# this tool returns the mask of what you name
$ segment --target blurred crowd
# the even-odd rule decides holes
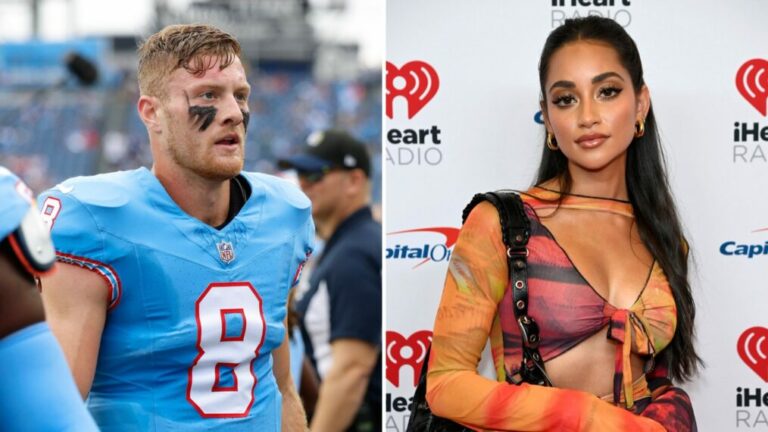
[[[37,89],[17,89],[0,86],[0,164],[19,174],[34,191],[41,191],[68,177],[151,165],[151,159],[146,131],[134,108],[139,95],[134,72],[125,72],[117,85],[94,88],[66,87],[44,91]],[[381,79],[378,70],[354,80],[322,82],[315,80],[310,72],[274,70],[251,73],[252,94],[250,100],[251,120],[247,137],[246,169],[270,173],[276,172],[275,161],[295,154],[313,131],[334,127],[345,129],[361,139],[369,147],[374,167],[373,202],[381,202],[380,168],[381,164],[380,136],[381,128]]]

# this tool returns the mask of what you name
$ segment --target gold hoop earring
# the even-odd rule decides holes
[[[634,133],[635,138],[639,138],[643,136],[645,132],[645,127],[644,120],[638,120],[635,126],[635,135]]]
[[[551,151],[556,151],[560,148],[556,145],[556,141],[553,134],[548,132],[547,134],[546,145]]]

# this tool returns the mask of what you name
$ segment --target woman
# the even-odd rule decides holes
[[[521,195],[531,224],[528,261],[529,313],[541,328],[540,352],[553,387],[505,384],[505,375],[516,375],[521,365],[521,340],[507,283],[507,264],[497,211],[490,203],[481,203],[469,214],[454,250],[435,325],[429,368],[427,399],[434,413],[473,428],[518,431],[541,430],[696,430],[689,399],[683,391],[671,386],[668,378],[685,381],[695,373],[700,360],[693,347],[694,304],[687,278],[687,248],[667,182],[656,126],[637,48],[623,28],[610,19],[590,17],[570,20],[550,34],[543,49],[539,69],[542,99],[541,103],[547,134],[537,185]],[[477,361],[489,337],[499,382],[494,382],[476,374]]]

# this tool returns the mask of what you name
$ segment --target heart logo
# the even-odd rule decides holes
[[[422,330],[414,333],[407,337],[395,331],[386,331],[386,376],[387,380],[398,388],[400,384],[400,370],[402,366],[408,366],[412,368],[413,374],[413,387],[417,386],[422,367],[428,360],[426,356],[428,348],[432,339],[432,332],[428,330]]]
[[[740,335],[737,345],[738,353],[743,361],[768,384],[768,328],[756,326],[748,329]]]
[[[400,68],[389,62],[386,63],[386,114],[388,118],[393,119],[393,102],[396,97],[404,97],[408,105],[408,120],[415,116],[436,94],[440,85],[439,77],[434,68],[424,61],[412,61],[405,64]]]
[[[739,69],[736,76],[736,84],[737,88],[743,97],[764,116],[768,115],[768,61],[761,59],[752,59],[743,64]]]

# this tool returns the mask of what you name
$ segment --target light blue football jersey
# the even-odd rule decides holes
[[[81,266],[102,275],[109,287],[109,307],[88,406],[102,431],[253,430],[280,431],[281,399],[272,371],[271,352],[283,342],[287,295],[312,247],[314,232],[309,201],[293,184],[265,174],[243,173],[253,192],[236,217],[220,231],[182,212],[150,170],[144,169],[70,179],[39,196],[42,216],[51,226],[59,261]]]

